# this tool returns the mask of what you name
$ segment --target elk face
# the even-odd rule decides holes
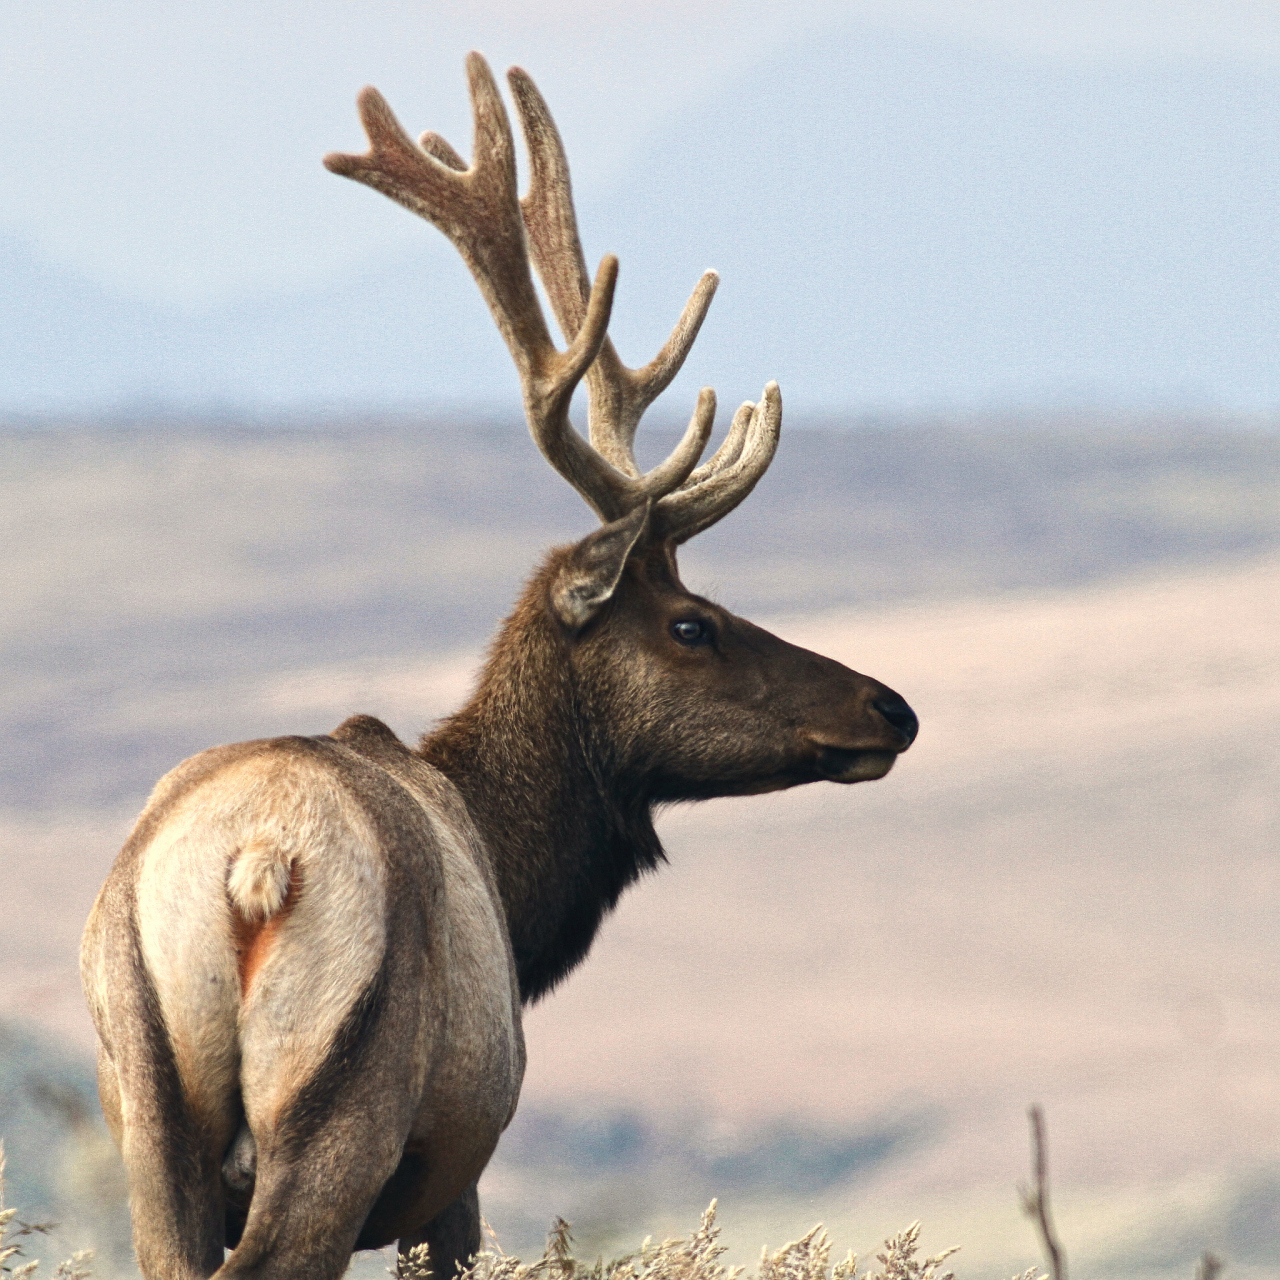
[[[830,659],[791,644],[683,587],[670,542],[631,549],[620,570],[606,566],[599,552],[612,541],[615,555],[627,542],[602,530],[570,551],[551,588],[551,605],[571,632],[571,659],[591,714],[615,749],[621,770],[639,777],[654,800],[673,800],[770,791],[821,780],[849,783],[882,778],[915,738],[919,723],[908,705],[895,691]],[[583,593],[585,563],[599,560],[596,606],[589,620],[566,616],[558,586],[571,579]],[[607,603],[600,599],[614,579]]]
[[[712,431],[716,400],[711,388],[702,389],[684,437],[666,460],[644,473],[637,463],[633,441],[643,413],[677,374],[699,331],[718,283],[715,271],[704,272],[669,340],[654,359],[639,369],[625,367],[607,335],[618,263],[609,255],[591,280],[577,230],[567,158],[547,105],[527,74],[514,67],[508,76],[529,153],[529,190],[518,195],[511,123],[487,63],[475,53],[467,61],[476,141],[470,166],[441,136],[426,132],[415,145],[376,90],[362,92],[359,111],[371,146],[365,155],[332,154],[324,161],[331,170],[366,183],[431,221],[452,240],[476,277],[519,371],[528,426],[543,455],[601,518],[604,527],[548,563],[546,603],[564,632],[594,722],[609,733],[610,752],[657,797],[672,799],[770,790],[823,779],[850,783],[882,777],[916,736],[916,716],[895,692],[828,659],[793,646],[683,589],[675,569],[674,548],[724,517],[747,496],[768,467],[778,444],[782,409],[777,383],[768,383],[759,402],[742,404],[718,450],[699,466]],[[580,380],[588,390],[588,440],[573,430],[567,410]],[[530,270],[537,269],[567,345],[562,351],[552,341]]]

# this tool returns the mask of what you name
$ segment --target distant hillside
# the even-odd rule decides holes
[[[632,182],[583,218],[593,247],[623,255],[618,331],[627,350],[643,316],[647,348],[681,284],[709,264],[723,271],[722,311],[703,339],[698,377],[749,395],[766,370],[805,405],[927,407],[1047,404],[1274,405],[1280,397],[1280,207],[1273,196],[1280,176],[1280,86],[1263,71],[1152,64],[1142,71],[1068,67],[947,40],[888,36],[855,21],[801,47],[786,48],[662,133],[634,164]]]
[[[670,863],[626,896],[581,971],[528,1014],[529,1068],[520,1111],[481,1190],[486,1213],[507,1249],[534,1248],[553,1212],[574,1220],[587,1257],[678,1229],[715,1193],[738,1240],[777,1242],[822,1219],[843,1239],[876,1240],[919,1215],[937,1247],[962,1239],[972,1280],[1008,1280],[1035,1247],[1014,1188],[1026,1174],[1025,1104],[1043,1102],[1051,1123],[1055,1205],[1077,1279],[1186,1280],[1207,1247],[1244,1280],[1271,1278],[1280,1248],[1280,988],[1273,959],[1280,936],[1280,435],[1149,429],[795,433],[758,494],[720,528],[688,547],[686,574],[798,643],[869,672],[905,693],[921,716],[921,736],[887,779],[865,787],[818,786],[666,810],[658,820]],[[356,709],[383,715],[406,736],[463,699],[479,648],[542,544],[591,527],[591,518],[514,432],[407,432],[371,426],[364,431],[72,431],[4,436],[3,787],[0,791],[0,1017],[88,1047],[75,947],[93,897],[151,781],[182,756],[217,741],[280,732],[322,732]],[[36,1178],[56,1192],[76,1170],[37,1129],[32,1042],[0,1037],[0,1130],[15,1124]]]
[[[396,664],[475,651],[486,641],[542,549],[591,529],[588,510],[539,458],[525,431],[501,426],[418,428],[387,421],[326,428],[74,427],[0,434],[0,513],[8,552],[0,567],[0,650],[7,676],[0,697],[0,725],[24,744],[0,765],[0,804],[36,807],[140,802],[153,780],[176,760],[213,741],[333,726],[297,722],[294,700],[267,706],[261,682],[327,666]],[[788,429],[775,464],[748,503],[682,553],[688,583],[751,615],[1075,585],[1151,568],[1211,562],[1280,545],[1280,433],[1217,430],[1153,421],[1108,429],[1084,424],[887,430]],[[355,711],[347,677],[335,678],[330,716]],[[406,731],[449,708],[422,703]],[[671,435],[654,431],[649,453],[671,446]]]
[[[25,1241],[25,1258],[48,1256],[49,1250],[96,1246],[102,1255],[98,1273],[110,1277],[129,1255],[123,1177],[100,1115],[91,1060],[71,1047],[0,1021],[0,1139],[5,1153],[4,1203],[28,1222],[59,1221],[65,1228],[55,1243],[37,1237]],[[0,933],[9,934],[9,919],[0,918]]]
[[[96,285],[58,267],[25,244],[0,237],[0,412],[23,414],[85,409],[131,416],[175,405],[210,411],[290,405],[444,403],[518,401],[518,389],[502,344],[464,267],[447,259],[443,238],[438,245],[424,235],[420,250],[403,261],[375,266],[320,293],[288,297],[255,297],[217,308],[184,310],[146,302]]]

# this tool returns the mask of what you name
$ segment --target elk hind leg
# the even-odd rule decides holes
[[[223,1259],[223,1209],[218,1153],[204,1126],[191,1112],[165,1035],[148,1035],[146,1023],[126,1047],[117,1045],[118,1063],[104,1052],[99,1058],[99,1086],[104,1108],[119,1143],[128,1178],[135,1250],[139,1269],[146,1280],[204,1280],[217,1270]]]
[[[246,1048],[244,1080],[259,1078],[268,1089],[267,1098],[255,1098],[252,1088],[246,1090],[245,1109],[255,1151],[252,1195],[241,1238],[217,1275],[220,1280],[335,1280],[344,1273],[367,1215],[400,1161],[412,1113],[409,1058],[413,1039],[398,1034],[393,1020],[380,1016],[384,978],[380,975],[356,1002],[316,1071],[280,1106],[273,1101],[281,1079],[277,1070],[256,1070],[255,1053]]]
[[[380,1150],[386,1143],[369,1143],[346,1124],[320,1124],[300,1141],[295,1134],[270,1137],[258,1143],[253,1191],[240,1239],[218,1273],[217,1280],[338,1280],[349,1264],[359,1231],[378,1193],[396,1166],[396,1152]]]
[[[472,1183],[460,1197],[417,1232],[399,1240],[398,1249],[401,1271],[409,1272],[411,1250],[426,1243],[432,1280],[452,1280],[466,1270],[481,1247],[481,1222],[476,1183]]]

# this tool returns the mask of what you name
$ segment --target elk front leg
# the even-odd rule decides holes
[[[481,1224],[476,1183],[472,1183],[454,1202],[414,1234],[402,1237],[397,1243],[401,1269],[405,1268],[410,1251],[419,1244],[427,1243],[433,1280],[452,1280],[465,1270],[481,1247]]]

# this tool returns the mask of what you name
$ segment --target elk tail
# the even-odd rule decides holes
[[[295,852],[290,841],[282,840],[274,833],[252,837],[238,851],[228,875],[227,888],[233,905],[248,923],[263,923],[275,917],[284,907],[289,895]]]

